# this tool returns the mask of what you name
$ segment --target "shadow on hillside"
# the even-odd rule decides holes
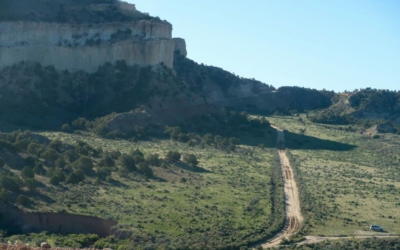
[[[289,131],[285,130],[284,133],[285,142],[285,146],[290,149],[294,149],[299,150],[303,149],[306,150],[323,150],[342,151],[346,151],[354,149],[357,146],[338,142],[319,138],[303,134],[299,134]],[[256,137],[248,136],[240,138],[243,145],[253,146],[260,146],[260,144],[263,144],[265,148],[276,148],[277,144],[277,131],[271,128],[267,128],[266,132],[264,137]]]
[[[323,139],[302,134],[299,134],[288,131],[284,131],[285,141],[286,147],[290,149],[294,149],[301,150],[301,149],[308,150],[321,150],[342,151],[348,151],[353,149],[357,147],[354,145]]]
[[[187,171],[201,173],[210,173],[212,172],[199,166],[197,166],[193,167],[185,163],[180,161],[175,164],[176,167],[183,169]]]
[[[56,201],[50,197],[41,193],[37,192],[32,192],[30,195],[34,201],[39,201],[39,200],[48,204],[52,204],[56,203]]]

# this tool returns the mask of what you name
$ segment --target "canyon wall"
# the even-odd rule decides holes
[[[118,60],[125,60],[128,65],[137,64],[141,66],[163,64],[172,69],[175,44],[171,36],[173,26],[167,22],[161,21],[143,20],[138,22],[93,24],[70,24],[35,22],[0,22],[0,68],[12,65],[21,61],[35,61],[40,63],[44,66],[53,65],[57,69],[63,70],[67,69],[72,71],[83,70],[89,72],[97,70],[99,66],[107,62],[114,63]]]

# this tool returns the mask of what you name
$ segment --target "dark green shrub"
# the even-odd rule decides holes
[[[36,142],[30,142],[30,143],[27,148],[27,152],[31,154],[38,155],[40,154],[42,150],[42,146]]]
[[[108,155],[104,155],[106,156],[103,156],[100,160],[98,165],[101,166],[111,167],[115,166],[115,163],[112,157]]]
[[[21,171],[21,177],[26,178],[34,178],[35,173],[34,172],[29,166],[25,166]]]
[[[66,178],[64,174],[60,169],[56,169],[53,173],[53,176],[57,176],[58,177],[60,182],[65,182],[66,180]]]
[[[146,162],[142,162],[137,165],[138,172],[142,173],[143,174],[144,174],[149,177],[153,176],[153,172],[151,168],[150,168]]]
[[[91,159],[87,157],[82,157],[78,159],[74,164],[75,167],[83,171],[89,171],[93,169],[93,164]]]
[[[129,155],[123,154],[118,159],[118,164],[122,167],[126,168],[129,172],[135,171],[136,169],[135,161],[133,157]]]
[[[41,157],[47,160],[53,161],[57,160],[59,155],[58,154],[54,149],[49,148],[44,151],[44,152],[40,154]]]
[[[193,154],[185,154],[183,157],[183,161],[190,165],[194,167],[195,166],[197,166],[199,162],[198,163],[197,157]]]
[[[165,159],[170,162],[173,162],[174,163],[179,161],[181,157],[181,154],[177,151],[168,151]]]
[[[57,186],[60,182],[60,181],[59,177],[55,175],[56,176],[52,176],[50,179],[50,184],[55,185],[53,186]]]
[[[146,157],[146,162],[151,166],[157,166],[157,167],[161,165],[161,160],[159,159],[159,155],[157,154],[151,154]]]
[[[97,170],[98,175],[102,177],[102,178],[106,178],[106,177],[111,175],[112,172],[110,168],[106,167],[99,167]]]
[[[75,172],[72,172],[72,174],[71,172],[67,178],[67,183],[69,183],[73,184],[77,183],[81,181],[80,179]]]
[[[66,133],[70,133],[72,130],[71,126],[68,124],[63,124],[61,128],[61,131]]]
[[[31,192],[35,191],[38,186],[38,182],[33,178],[28,178],[24,180],[24,184],[30,191]]]
[[[7,176],[4,176],[0,177],[0,183],[1,187],[7,190],[9,190],[15,192],[19,191],[19,185],[17,181],[13,178]]]
[[[6,165],[5,164],[4,160],[0,157],[0,168],[2,168]]]

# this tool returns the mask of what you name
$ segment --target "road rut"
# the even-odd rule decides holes
[[[264,248],[266,248],[278,246],[284,238],[287,238],[296,233],[299,229],[303,221],[303,217],[301,213],[301,210],[297,185],[294,177],[293,170],[290,163],[285,151],[284,142],[284,133],[282,129],[276,127],[278,134],[277,145],[278,149],[278,153],[284,179],[285,207],[286,224],[283,230],[260,245]]]

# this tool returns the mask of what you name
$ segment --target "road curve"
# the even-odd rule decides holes
[[[298,190],[296,182],[294,178],[294,174],[285,150],[284,143],[284,134],[283,130],[277,127],[271,126],[276,129],[278,133],[277,144],[278,152],[284,180],[285,206],[286,224],[283,230],[278,233],[261,244],[263,248],[275,247],[279,245],[284,238],[287,238],[296,233],[299,229],[303,219],[301,212]]]

